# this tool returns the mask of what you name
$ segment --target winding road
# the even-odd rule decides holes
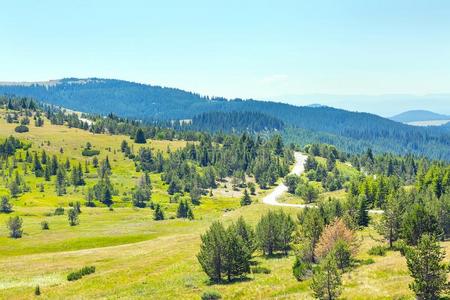
[[[292,207],[303,208],[307,207],[316,206],[313,204],[297,204],[281,203],[277,201],[288,189],[286,185],[282,181],[274,190],[263,198],[263,203],[266,204],[276,206]],[[295,163],[293,168],[290,174],[301,175],[305,170],[304,165],[308,156],[296,151],[294,154],[295,158]],[[382,214],[384,210],[368,210],[369,213],[378,214]]]
[[[282,194],[288,191],[287,186],[282,182],[269,194],[263,198],[263,203],[270,205],[278,206],[293,207],[303,208],[309,206],[309,204],[297,204],[281,203],[277,201]],[[305,171],[304,166],[307,156],[299,152],[294,152],[295,159],[295,163],[293,168],[290,174],[300,175]]]

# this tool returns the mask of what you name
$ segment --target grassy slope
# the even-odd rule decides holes
[[[119,196],[115,196],[116,206],[113,212],[105,208],[82,208],[79,226],[69,227],[66,216],[46,216],[59,204],[66,206],[69,201],[82,200],[82,189],[75,191],[69,186],[69,195],[57,197],[51,184],[47,185],[45,193],[36,192],[36,180],[33,175],[25,176],[33,191],[14,201],[15,209],[14,215],[20,215],[24,220],[24,238],[16,240],[7,238],[6,226],[0,225],[0,299],[28,299],[32,297],[35,285],[39,284],[42,292],[41,298],[64,299],[120,298],[163,299],[198,299],[203,290],[216,289],[227,299],[262,299],[269,298],[292,299],[310,299],[309,281],[298,283],[291,274],[293,256],[269,259],[257,257],[257,262],[271,270],[271,274],[251,274],[248,281],[231,284],[209,286],[206,277],[196,260],[200,240],[198,235],[205,230],[213,220],[220,219],[228,223],[242,215],[253,224],[269,207],[259,203],[243,208],[239,208],[239,200],[221,196],[203,197],[201,206],[194,209],[196,221],[177,220],[153,221],[151,209],[133,209],[122,197],[135,183],[138,176],[131,161],[125,159],[117,150],[122,140],[129,138],[120,136],[95,135],[79,130],[46,124],[43,128],[31,128],[30,133],[19,135],[33,142],[33,149],[44,147],[48,153],[58,152],[62,146],[66,156],[81,159],[81,147],[87,140],[102,151],[100,156],[109,155],[113,168],[113,181],[120,191]],[[410,280],[404,259],[396,253],[388,253],[386,257],[375,258],[376,263],[359,267],[345,275],[343,295],[348,299],[389,299],[393,296],[411,298],[407,285]],[[157,174],[152,176],[154,191],[153,200],[162,204],[170,216],[177,205],[168,203],[165,187]],[[97,272],[75,282],[67,282],[66,275],[71,272],[86,265],[96,265]],[[368,258],[366,252],[374,242],[370,237],[373,233],[366,230],[362,235],[361,258]],[[150,141],[150,145],[157,150],[182,146],[184,142]],[[12,134],[14,126],[0,121],[0,138]],[[40,230],[40,222],[45,219],[50,222],[50,231]],[[4,224],[8,216],[0,213],[0,224]],[[50,146],[41,146],[42,141],[51,141]],[[87,184],[93,184],[95,179],[90,179]],[[297,213],[295,209],[288,209],[293,214]],[[111,152],[103,149],[112,147]],[[90,174],[96,174],[93,168]],[[447,242],[447,253],[450,246]]]

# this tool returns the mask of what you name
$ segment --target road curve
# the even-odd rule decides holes
[[[297,204],[281,203],[277,201],[282,194],[288,191],[287,186],[282,182],[270,193],[263,198],[263,203],[270,205],[278,206],[293,207],[303,208],[309,206],[308,204]],[[304,166],[307,156],[299,152],[294,152],[295,159],[295,163],[293,168],[290,174],[294,174],[299,175],[304,172]]]
[[[289,189],[287,187],[282,181],[270,194],[266,195],[263,199],[263,203],[266,204],[275,206],[294,207],[300,208],[311,207],[315,207],[315,204],[297,204],[281,203],[276,200]],[[295,152],[295,163],[293,168],[290,174],[301,175],[304,171],[304,165],[306,161],[307,156],[299,152]],[[376,214],[382,214],[385,212],[382,210],[375,210],[371,209],[373,210],[368,210],[369,213]]]

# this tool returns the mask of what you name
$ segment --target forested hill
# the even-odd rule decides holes
[[[201,114],[211,112],[223,112],[248,111],[262,113],[282,121],[289,130],[288,141],[298,141],[307,134],[313,141],[327,139],[338,142],[343,149],[350,151],[359,151],[363,148],[369,146],[379,152],[384,151],[390,151],[400,153],[413,153],[433,158],[450,160],[450,133],[432,128],[419,128],[398,123],[372,114],[351,112],[329,107],[301,107],[281,103],[264,101],[235,99],[229,100],[222,98],[211,98],[177,89],[147,85],[124,81],[104,79],[78,79],[71,78],[46,83],[24,84],[0,84],[0,94],[12,94],[20,96],[29,96],[45,102],[84,112],[103,114],[113,113],[119,116],[147,121],[157,120],[191,119]]]
[[[390,118],[392,120],[405,123],[412,122],[428,121],[437,120],[446,120],[450,119],[450,116],[436,113],[430,111],[422,110],[410,110],[412,111],[407,111],[394,116]]]
[[[244,132],[257,133],[265,131],[267,132],[284,130],[284,122],[278,119],[262,113],[249,111],[231,112],[223,112],[217,111],[215,112],[209,112],[194,116],[191,123],[185,126],[190,129],[199,130],[205,130],[215,132],[219,131],[226,132]]]

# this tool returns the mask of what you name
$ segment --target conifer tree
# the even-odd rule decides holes
[[[250,205],[252,202],[251,198],[246,188],[244,191],[244,193],[243,197],[242,197],[240,202],[241,206],[243,206]]]

